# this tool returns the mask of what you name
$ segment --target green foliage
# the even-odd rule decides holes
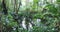
[[[56,13],[58,12],[56,7],[52,4],[48,4],[47,6],[46,4],[46,7],[49,11],[50,12],[54,14],[58,14]]]
[[[56,0],[58,4],[59,2],[60,4],[60,0]]]
[[[15,26],[16,28],[18,26],[17,23],[17,22],[11,22],[7,25],[13,27]]]
[[[22,8],[20,7],[22,9],[26,9],[23,11],[20,10],[20,11],[18,11],[19,13],[17,14],[17,16],[15,15],[15,17],[17,17],[18,19],[17,20],[14,20],[14,18],[13,18],[14,16],[11,15],[11,12],[14,13],[12,12],[14,10],[14,7],[13,7],[14,6],[13,3],[11,3],[8,0],[6,0],[7,1],[6,3],[7,3],[7,7],[8,7],[8,15],[5,15],[2,13],[3,16],[1,18],[2,21],[1,22],[2,22],[4,27],[8,26],[7,27],[15,27],[16,28],[16,30],[14,30],[15,31],[11,30],[11,31],[16,32],[16,31],[19,31],[19,32],[28,32],[31,31],[31,32],[59,32],[60,31],[59,29],[60,29],[60,24],[59,24],[60,23],[60,6],[59,6],[60,4],[59,4],[60,3],[60,0],[56,0],[57,3],[56,4],[58,4],[58,6],[55,5],[55,4],[51,4],[47,2],[46,5],[42,8],[38,6],[38,2],[39,2],[39,0],[33,0],[33,4],[32,7],[28,7],[28,8],[26,8],[24,7]],[[38,26],[36,25],[32,27],[32,29],[31,29],[30,30],[28,29],[28,31],[27,31],[27,29],[24,29],[23,27],[19,27],[19,24],[22,24],[19,22],[18,21],[25,19],[23,17],[26,17],[28,19],[29,22],[30,18],[33,19],[31,21],[33,21],[33,23],[37,24],[37,20],[34,21],[34,19],[41,19],[41,21],[38,23],[38,25],[40,25],[40,26]],[[6,23],[6,18],[9,20],[9,23]],[[2,10],[1,3],[0,3],[0,10]],[[26,21],[26,23],[30,23]],[[32,8],[32,10],[29,9]],[[14,2],[11,0],[12,2]],[[8,4],[8,2],[10,3]],[[4,26],[4,25],[6,25],[6,26]],[[59,23],[56,22],[59,22]],[[9,9],[11,9],[9,10]],[[38,9],[36,10],[36,9]],[[1,0],[0,0],[1,1]],[[17,3],[18,3],[18,2]],[[17,5],[18,6],[18,5]],[[43,5],[42,5],[43,6]],[[55,6],[56,6],[56,7]],[[40,8],[41,8],[41,9]],[[40,9],[40,10],[39,9]],[[37,10],[38,10],[38,11]],[[18,17],[19,17],[19,18]],[[22,19],[21,18],[22,18]],[[36,22],[36,23],[35,23]],[[4,23],[5,23],[5,24]],[[57,24],[56,24],[57,23]],[[6,30],[7,30],[7,29]]]

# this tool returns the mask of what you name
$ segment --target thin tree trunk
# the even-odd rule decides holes
[[[16,22],[18,23],[18,27],[16,28],[17,32],[20,32],[18,31],[18,28],[21,28],[19,27],[20,26],[20,22],[19,22],[18,17],[20,17],[18,16],[18,12],[20,7],[21,0],[20,3],[18,3],[18,0],[14,0],[14,11],[16,16],[15,18],[17,18],[17,21]],[[21,23],[23,23],[21,22]],[[19,5],[18,5],[19,4]],[[14,17],[14,16],[13,16]]]
[[[14,0],[14,11],[17,15],[18,13],[18,5],[17,1],[19,0]]]
[[[7,15],[8,13],[8,9],[7,9],[5,0],[2,0],[2,6],[4,15]]]

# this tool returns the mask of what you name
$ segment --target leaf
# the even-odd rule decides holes
[[[56,12],[58,12],[56,7],[52,4],[47,4],[49,5],[46,5],[45,9],[46,7],[49,11],[50,12],[56,14],[58,13]]]
[[[60,4],[60,0],[56,0],[58,4],[59,2]]]
[[[33,0],[34,3],[38,3],[38,0]]]

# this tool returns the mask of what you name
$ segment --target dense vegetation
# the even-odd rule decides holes
[[[32,0],[34,1],[26,0],[0,0],[0,32],[60,32],[60,0]],[[23,2],[24,1],[26,2]],[[24,5],[24,3],[25,3],[25,4]]]

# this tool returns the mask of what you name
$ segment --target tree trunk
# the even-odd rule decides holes
[[[8,9],[7,9],[5,0],[2,1],[2,6],[4,15],[7,15],[8,13]]]

